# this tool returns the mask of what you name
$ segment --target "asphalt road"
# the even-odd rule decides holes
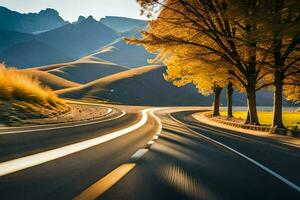
[[[179,199],[300,199],[300,149],[268,139],[236,133],[214,128],[195,121],[190,115],[193,111],[183,108],[178,109],[168,108],[157,110],[134,107],[116,107],[110,115],[105,118],[89,123],[85,122],[81,124],[57,125],[25,128],[21,133],[20,129],[6,130],[0,136],[0,198],[5,200],[24,199],[93,199],[130,200],[140,199],[144,200]]]

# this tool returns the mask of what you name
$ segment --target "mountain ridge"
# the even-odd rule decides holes
[[[31,33],[53,29],[60,27],[69,23],[59,16],[59,14],[56,10],[48,8],[37,13],[21,13],[14,11],[2,6],[0,6],[0,29],[11,31],[21,32],[26,33]]]
[[[130,18],[126,17],[110,16],[106,16],[100,19],[101,24],[102,23],[118,32],[124,32],[134,28],[145,28],[147,24],[147,21],[143,20]]]
[[[90,17],[79,23],[66,25],[50,31],[36,35],[31,35],[31,40],[25,40],[15,44],[11,45],[0,53],[0,60],[11,66],[15,66],[21,68],[25,68],[58,63],[69,62],[80,58],[111,42],[120,36],[115,31],[101,23]],[[39,56],[37,52],[42,52],[40,53],[45,56]],[[61,56],[57,55],[56,52],[61,52]],[[21,55],[20,51],[24,51],[24,55]],[[49,52],[48,57],[45,52]],[[25,53],[24,49],[28,49]],[[42,47],[39,50],[38,47]]]
[[[131,18],[110,16],[103,18],[98,21],[91,16],[87,17],[79,16],[77,21],[73,23],[69,23],[64,21],[64,25],[48,30],[42,30],[38,32],[30,33],[24,33],[16,31],[0,30],[0,61],[4,62],[10,66],[14,66],[18,68],[27,68],[39,66],[71,62],[98,52],[103,51],[99,58],[121,66],[132,67],[136,67],[148,64],[147,59],[154,57],[146,51],[142,46],[127,45],[121,38],[125,36],[139,35],[138,29],[146,27],[147,22],[145,21]],[[24,17],[41,16],[59,16],[58,12],[52,9],[46,9],[36,13],[23,14],[0,7],[0,17],[2,12],[8,12],[8,18],[12,15],[16,15]],[[40,57],[38,52],[42,52]],[[57,52],[61,53],[58,56]]]

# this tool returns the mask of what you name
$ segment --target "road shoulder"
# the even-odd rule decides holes
[[[267,132],[250,130],[236,127],[234,127],[216,122],[212,120],[211,120],[205,116],[205,112],[199,112],[192,114],[190,117],[196,122],[198,122],[211,126],[211,127],[220,129],[220,127],[225,130],[228,131],[232,131],[237,133],[255,136],[268,139],[284,144],[298,148],[300,148],[300,139],[298,138],[286,136],[271,134]]]

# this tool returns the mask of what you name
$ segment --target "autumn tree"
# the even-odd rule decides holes
[[[219,109],[220,103],[220,95],[223,88],[227,86],[227,116],[232,118],[232,105],[233,85],[238,91],[243,89],[238,80],[231,76],[231,73],[223,66],[227,63],[220,62],[219,58],[213,54],[207,55],[206,58],[211,62],[204,61],[199,59],[198,56],[202,49],[191,45],[180,45],[180,47],[173,50],[172,56],[170,56],[163,62],[167,65],[167,70],[165,75],[165,79],[172,82],[177,86],[182,86],[191,83],[197,87],[199,92],[203,95],[207,95],[214,94],[213,111],[213,116],[217,116],[220,115]],[[224,67],[219,67],[220,64]]]
[[[227,85],[229,79],[226,78],[227,72],[223,69],[216,66],[208,66],[208,64],[201,62],[193,53],[197,52],[196,49],[187,45],[185,51],[184,48],[180,48],[180,54],[173,54],[164,61],[167,67],[166,75],[164,75],[166,80],[173,82],[173,84],[179,87],[186,85],[190,83],[194,84],[202,95],[207,95],[214,94],[213,111],[213,116],[220,116],[220,95],[223,87]]]
[[[263,62],[264,56],[258,56],[258,46],[253,36],[255,34],[256,24],[250,24],[246,22],[240,26],[240,24],[232,23],[227,11],[229,5],[224,1],[190,0],[191,1],[177,0],[167,0],[163,1],[151,0],[138,0],[142,7],[144,12],[152,11],[156,9],[160,11],[157,19],[150,22],[147,31],[143,31],[143,39],[131,39],[131,42],[142,44],[151,52],[159,52],[159,58],[173,53],[175,48],[180,48],[185,45],[195,46],[200,50],[196,57],[202,62],[207,63],[211,66],[216,66],[221,67],[229,71],[231,75],[237,79],[244,88],[247,94],[250,120],[249,123],[254,124],[259,124],[258,119],[256,105],[256,90],[261,84],[266,73],[260,69],[260,63]],[[212,60],[209,58],[214,55]]]
[[[258,24],[255,31],[254,40],[258,42],[260,47],[259,51],[268,55],[262,64],[262,66],[265,70],[270,72],[272,75],[270,83],[267,83],[266,86],[270,85],[274,85],[274,100],[273,127],[284,128],[282,117],[282,110],[283,88],[288,96],[288,99],[296,100],[292,97],[290,89],[298,90],[300,80],[299,77],[300,70],[299,66],[300,58],[300,2],[296,0],[251,0],[228,0],[227,2],[231,5],[229,10],[232,21],[237,24],[245,22]],[[251,13],[251,15],[244,13]]]
[[[295,75],[291,76],[290,76],[285,80],[286,82],[284,86],[284,93],[287,100],[292,101],[299,104],[300,102],[300,74]],[[291,83],[293,84],[288,84]]]
[[[272,57],[271,62],[268,66],[274,75],[274,96],[273,127],[284,128],[282,117],[282,109],[283,89],[286,88],[286,95],[291,91],[288,90],[294,89],[295,95],[299,91],[300,73],[300,33],[300,1],[291,0],[279,0],[266,4],[264,1],[261,6],[263,10],[268,10],[263,21],[263,31],[270,34],[271,49],[264,49],[271,52]],[[293,100],[295,100],[296,95],[293,98],[289,97]]]

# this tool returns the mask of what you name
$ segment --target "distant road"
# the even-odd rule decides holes
[[[53,125],[38,127],[29,127],[25,129],[12,129],[10,134],[1,134],[7,130],[0,130],[0,191],[1,199],[77,199],[127,199],[157,200],[175,199],[300,199],[300,149],[263,138],[226,131],[201,124],[189,116],[200,108],[151,108],[114,106],[110,114],[100,120],[73,124]]]

